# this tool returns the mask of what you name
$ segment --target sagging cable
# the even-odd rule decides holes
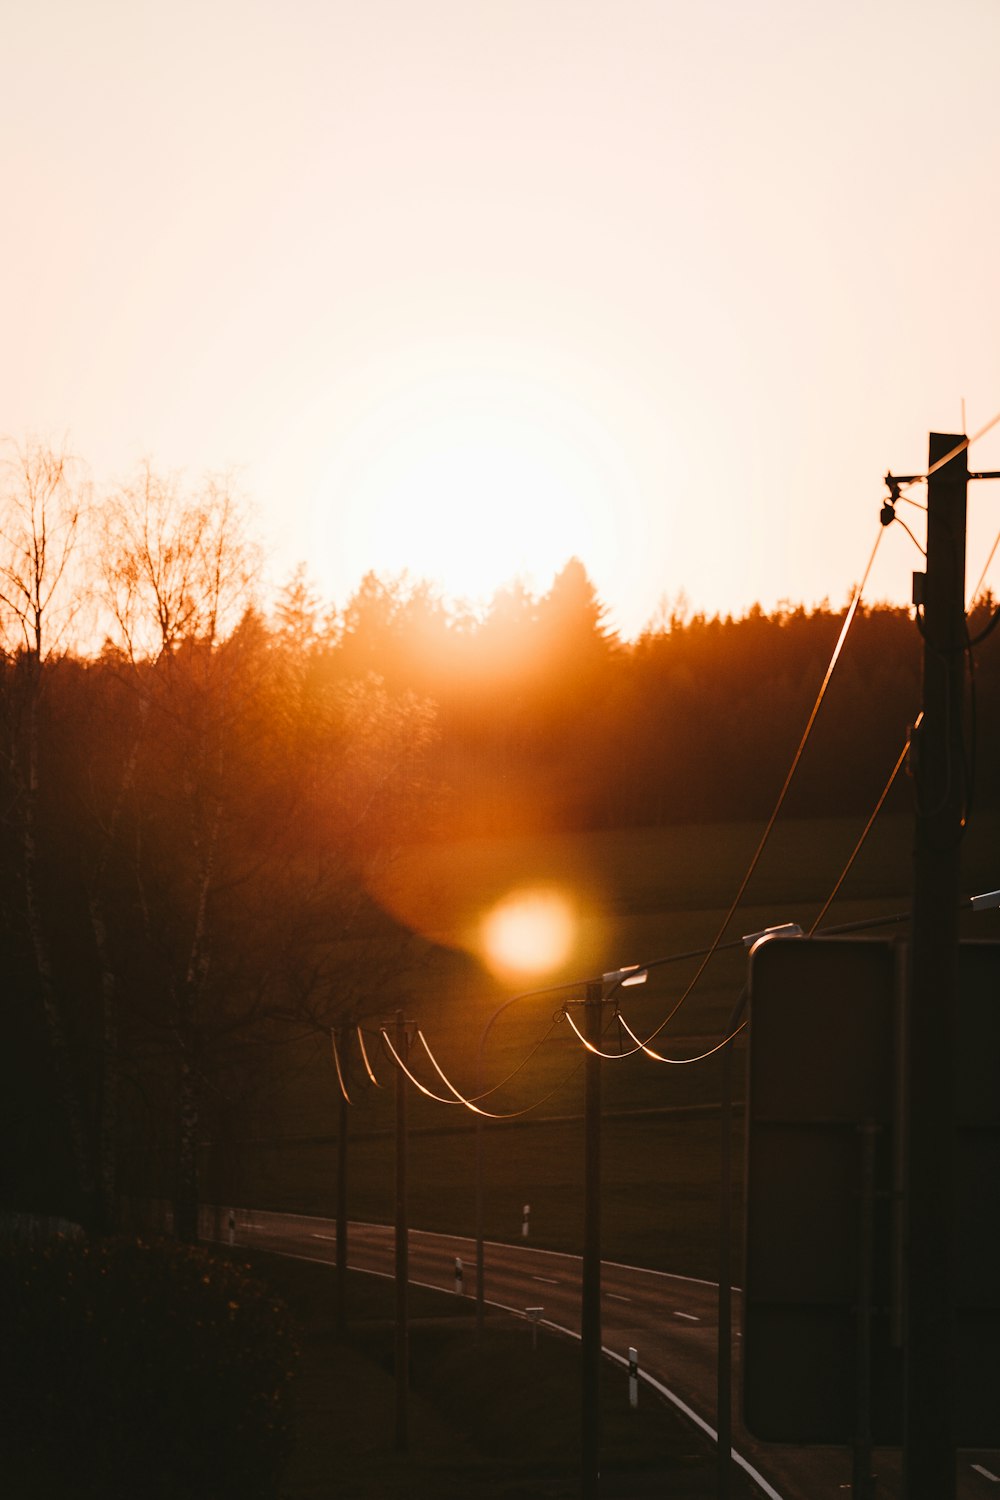
[[[548,1093],[523,1109],[501,1113],[490,1112],[479,1108],[454,1088],[436,1061],[423,1033],[418,1029],[416,1034],[433,1066],[447,1088],[451,1090],[454,1097],[448,1098],[438,1095],[421,1083],[408,1067],[393,1045],[386,1031],[381,1031],[382,1038],[393,1058],[403,1073],[421,1093],[437,1102],[448,1104],[460,1104],[472,1113],[488,1118],[498,1120],[518,1118],[532,1112],[557,1094],[565,1084],[579,1069],[579,1064]]]
[[[669,1057],[661,1054],[641,1043],[620,1012],[618,1020],[626,1032],[639,1046],[642,1052],[653,1061],[676,1066],[683,1066],[705,1060],[720,1051],[736,1038],[749,1024],[745,1018],[721,1040],[706,1051],[695,1056],[683,1058]]]
[[[356,1029],[362,1059],[367,1073],[370,1080],[375,1087],[383,1087],[379,1083],[374,1073],[369,1060],[365,1045],[362,1028],[359,1024]]]
[[[436,1102],[451,1105],[461,1102],[458,1098],[449,1098],[438,1095],[424,1085],[413,1073],[399,1054],[392,1042],[386,1030],[382,1029],[380,1034],[383,1042],[398,1067],[409,1080],[422,1094]]]
[[[345,1081],[342,1069],[337,1045],[336,1028],[331,1027],[330,1031],[333,1060],[341,1093],[346,1103],[350,1106],[352,1102]]]
[[[585,1037],[570,1013],[566,1010],[565,1014],[571,1028],[586,1050],[595,1056],[607,1061],[615,1061],[636,1056],[641,1052],[653,1061],[678,1066],[682,1066],[707,1059],[723,1048],[748,1025],[745,1020],[719,1042],[702,1054],[688,1058],[673,1058],[660,1054],[643,1042],[629,1026],[619,1011],[617,1018],[622,1027],[636,1045],[631,1050],[617,1053],[606,1052],[596,1046]]]
[[[477,1109],[471,1100],[460,1094],[444,1073],[437,1061],[422,1031],[418,1030],[417,1035],[433,1067],[448,1089],[455,1095],[456,1101],[461,1103],[474,1112],[495,1119],[512,1119],[528,1114],[553,1098],[579,1069],[578,1063],[556,1086],[540,1099],[520,1110],[501,1113],[494,1113]]]
[[[814,936],[820,923],[833,903],[868,837],[889,793],[906,761],[910,746],[910,741],[908,737],[861,835],[841,873],[825,902],[809,929],[808,937]],[[913,728],[918,727],[923,716],[921,711]]]
[[[490,1097],[504,1087],[521,1072],[551,1036],[561,1016],[561,1011],[553,1020],[544,1036],[539,1039],[518,1065],[501,1080],[489,1088],[468,1097],[457,1095],[464,1102],[473,1104]],[[453,1087],[445,1077],[430,1051],[429,1045],[422,1032],[418,1032],[418,1036],[430,1060],[448,1087]]]
[[[646,1044],[660,1034],[675,1016],[695,988],[723,940],[762,856],[803,755],[859,606],[881,542],[882,530],[881,525],[863,575],[854,594],[811,712],[774,807],[752,858],[713,942],[686,988],[661,1022],[645,1039]]]

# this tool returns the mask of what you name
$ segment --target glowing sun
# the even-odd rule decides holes
[[[567,961],[577,936],[577,922],[571,904],[560,891],[548,887],[516,889],[494,906],[481,923],[482,953],[488,966],[501,977],[510,978],[549,973]]]
[[[501,585],[519,577],[530,587],[544,588],[570,557],[614,556],[620,543],[614,515],[622,458],[587,404],[553,385],[502,369],[444,364],[414,371],[386,385],[341,434],[335,454],[323,478],[322,535],[316,544],[336,552],[339,569],[359,578],[370,569],[384,577],[404,573],[433,582],[450,598],[482,606]]]

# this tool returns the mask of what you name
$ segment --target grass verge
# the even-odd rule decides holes
[[[476,1344],[471,1304],[414,1286],[410,1295],[411,1374],[406,1452],[395,1451],[393,1285],[384,1279],[352,1273],[349,1285],[349,1333],[340,1339],[335,1328],[334,1279],[329,1266],[258,1253],[251,1257],[255,1269],[293,1310],[301,1353],[294,1394],[295,1446],[280,1492],[281,1500],[397,1500],[570,1500],[580,1494],[580,1371],[578,1342],[541,1333],[534,1349],[529,1326],[508,1314],[489,1317],[481,1346]],[[676,1500],[702,1500],[715,1493],[717,1460],[705,1437],[648,1386],[642,1386],[637,1410],[629,1407],[627,1373],[608,1362],[603,1372],[601,1496],[609,1500],[638,1500],[668,1493]],[[733,1476],[733,1497],[749,1497],[756,1493],[738,1469]]]

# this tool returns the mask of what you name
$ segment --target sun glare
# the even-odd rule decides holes
[[[550,973],[566,961],[572,950],[576,936],[577,923],[571,904],[561,892],[551,888],[542,887],[515,890],[495,905],[482,922],[481,933],[483,957],[489,968],[501,978],[510,979]]]
[[[387,385],[358,412],[357,419],[340,437],[314,512],[321,532],[316,544],[338,558],[338,567],[358,578],[370,569],[386,577],[401,573],[433,581],[447,597],[481,608],[500,586],[520,577],[529,587],[543,589],[571,556],[613,558],[619,545],[614,518],[622,457],[591,411],[556,386],[473,363],[469,368],[427,366]]]

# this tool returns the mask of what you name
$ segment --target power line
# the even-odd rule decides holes
[[[880,527],[860,583],[856,589],[804,731],[771,814],[741,882],[712,944],[706,952],[694,975],[678,999],[660,1023],[635,1050],[639,1051],[663,1031],[695,989],[713,956],[717,952],[761,858],[802,757],[855,617],[878,551],[884,528]],[[623,1053],[618,1056],[629,1056],[635,1053]]]
[[[909,749],[909,735],[860,837],[825,902],[810,928],[808,936],[814,936],[817,928],[830,907],[833,903],[858,856],[907,757]],[[915,728],[919,724],[922,717],[922,712],[916,720]]]
[[[341,1066],[336,1039],[336,1028],[331,1028],[330,1033],[333,1059],[341,1093],[346,1104],[351,1106],[352,1102],[347,1088]]]
[[[365,1045],[362,1027],[359,1024],[356,1029],[362,1060],[370,1080],[375,1087],[383,1087],[378,1081],[371,1066]]]
[[[499,1082],[488,1089],[468,1097],[468,1102],[475,1103],[489,1097],[504,1087],[519,1074],[541,1048],[550,1038],[561,1016],[560,1012],[552,1021],[546,1033],[539,1039],[516,1067]],[[422,1032],[418,1032],[418,1037],[433,1064],[444,1080],[444,1076],[432,1055],[430,1049]]]
[[[1000,532],[999,530],[995,539],[977,583],[970,595],[970,602],[974,604],[980,593],[988,571],[992,563],[994,557],[1000,544]]]
[[[652,1060],[660,1063],[682,1066],[703,1061],[718,1052],[737,1036],[748,1024],[745,1020],[720,1041],[701,1054],[687,1058],[676,1058],[662,1055],[640,1040],[620,1011],[616,1011],[616,1019],[636,1045],[631,1051],[615,1053],[606,1052],[587,1039],[567,1009],[564,1016],[583,1047],[592,1055],[608,1061],[615,1061],[642,1053]]]
[[[557,1094],[575,1073],[579,1071],[580,1064],[576,1065],[557,1085],[540,1099],[519,1110],[504,1112],[495,1112],[483,1110],[454,1087],[437,1062],[421,1030],[417,1028],[416,1037],[421,1043],[432,1065],[453,1097],[441,1096],[425,1086],[412,1072],[401,1058],[384,1028],[381,1033],[382,1039],[397,1066],[421,1094],[437,1102],[449,1105],[460,1105],[475,1114],[486,1118],[500,1120],[517,1118],[532,1112]]]

